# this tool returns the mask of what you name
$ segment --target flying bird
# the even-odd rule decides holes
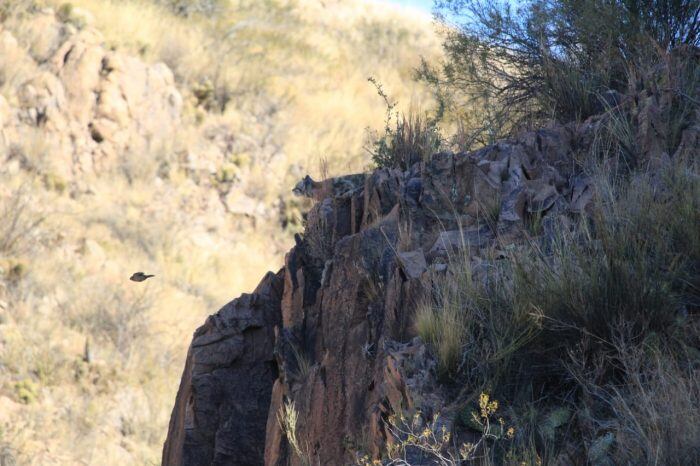
[[[142,282],[151,277],[153,277],[156,275],[151,275],[145,274],[142,272],[135,272],[130,278],[131,281],[140,282]]]

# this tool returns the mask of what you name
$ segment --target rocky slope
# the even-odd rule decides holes
[[[324,464],[343,464],[351,459],[353,446],[367,448],[376,455],[388,439],[381,420],[396,409],[420,408],[424,412],[445,411],[446,404],[431,370],[434,363],[410,326],[412,312],[435,275],[444,272],[449,253],[465,244],[476,263],[491,255],[490,250],[505,247],[525,234],[528,217],[541,211],[550,214],[583,209],[589,197],[584,180],[571,178],[570,168],[564,164],[577,136],[573,128],[560,128],[525,134],[522,138],[467,154],[442,153],[404,173],[384,168],[368,175],[360,188],[324,198],[309,214],[306,236],[287,254],[285,267],[279,273],[267,275],[252,295],[245,295],[222,309],[195,333],[173,415],[164,453],[164,464],[262,464],[297,464],[276,418],[285,400],[294,400],[301,421],[297,435],[308,442],[308,455]],[[481,218],[501,192],[503,196],[496,234]]]
[[[0,152],[7,161],[1,171],[13,174],[21,169],[42,175],[50,185],[68,186],[73,195],[91,193],[99,177],[117,173],[125,175],[130,184],[137,178],[168,178],[174,170],[182,170],[193,184],[204,202],[203,211],[223,217],[227,214],[251,218],[255,216],[276,220],[277,211],[272,207],[264,209],[259,201],[244,194],[247,188],[241,183],[232,188],[231,173],[221,174],[221,169],[232,151],[243,150],[253,143],[232,135],[233,129],[217,122],[208,122],[195,129],[184,111],[183,97],[174,80],[173,72],[163,63],[149,63],[121,49],[109,49],[102,34],[92,24],[90,12],[76,8],[67,16],[50,9],[41,10],[30,17],[21,34],[30,38],[30,44],[20,42],[16,37],[17,32],[0,28],[0,58],[15,66],[3,70],[0,81],[6,88],[5,97],[0,92]],[[42,31],[40,37],[31,32]]]
[[[332,172],[351,163],[364,166],[366,157],[361,149],[365,126],[381,125],[383,103],[365,77],[376,74],[401,102],[423,102],[421,87],[404,85],[420,55],[434,56],[440,48],[429,21],[369,1],[219,2],[218,15],[181,15],[158,0],[1,1],[0,10],[0,407],[0,461],[27,464],[155,464],[159,457],[191,330],[212,310],[243,290],[251,289],[271,264],[280,264],[299,226],[300,201],[285,187],[306,169],[314,171],[322,153]],[[156,274],[156,279],[138,285],[127,279],[137,269]],[[317,152],[308,154],[311,140]],[[332,6],[340,15],[327,14]]]
[[[9,31],[0,31],[0,55],[15,61],[18,67],[22,65],[38,68],[32,77],[18,85],[16,92],[16,101],[12,105],[0,95],[0,129],[2,133],[2,145],[8,146],[10,162],[15,157],[19,163],[29,163],[14,143],[28,137],[30,129],[41,130],[46,144],[59,159],[51,159],[51,166],[61,171],[55,174],[67,179],[74,179],[83,175],[104,172],[119,160],[117,155],[129,151],[142,151],[157,138],[171,138],[180,121],[182,97],[175,87],[172,72],[163,64],[149,65],[136,58],[120,52],[106,49],[101,34],[88,26],[78,31],[70,22],[60,22],[52,9],[38,14],[31,26],[42,30],[42,36],[29,51],[22,47]]]
[[[413,311],[458,249],[466,253],[476,276],[514,244],[536,234],[551,235],[554,222],[567,222],[586,212],[594,196],[594,187],[574,160],[588,151],[616,111],[583,122],[532,131],[471,153],[440,153],[404,172],[383,168],[367,174],[357,187],[327,192],[308,214],[305,234],[287,255],[283,269],[265,276],[255,291],[230,302],[194,333],[162,456],[164,465],[249,464],[352,464],[358,450],[376,457],[391,438],[383,421],[393,412],[417,409],[429,416],[439,411],[448,429],[454,431],[451,399],[436,380],[433,360],[411,326]],[[633,97],[609,96],[640,130],[637,148],[641,163],[651,168],[675,156],[698,154],[698,125],[685,129],[676,155],[664,152],[656,120],[670,91],[653,92],[645,91]],[[281,412],[292,402],[298,414],[296,453],[281,426]]]

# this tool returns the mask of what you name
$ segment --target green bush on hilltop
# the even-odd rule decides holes
[[[489,121],[497,122],[506,129],[536,124],[551,118],[564,122],[585,118],[601,111],[600,95],[610,90],[624,93],[633,84],[630,79],[642,70],[652,69],[664,58],[660,52],[684,45],[698,46],[700,42],[700,8],[695,0],[664,2],[644,0],[529,0],[514,6],[511,2],[495,0],[441,0],[436,2],[437,18],[451,26],[444,29],[444,49],[447,57],[439,70],[425,63],[418,74],[432,85],[443,102],[450,103],[459,112],[468,100],[495,103],[495,114]]]
[[[443,143],[439,128],[436,120],[412,110],[408,115],[401,115],[395,110],[397,103],[390,100],[380,83],[373,78],[367,79],[375,86],[378,94],[384,101],[386,108],[384,134],[368,131],[368,137],[369,141],[365,148],[370,155],[375,167],[398,168],[402,170],[407,170],[415,163],[425,160],[440,149]]]

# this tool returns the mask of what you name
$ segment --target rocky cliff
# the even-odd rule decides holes
[[[352,464],[358,450],[377,457],[390,438],[384,421],[393,412],[416,409],[429,414],[440,412],[447,428],[454,433],[452,398],[435,376],[435,362],[412,328],[412,314],[457,250],[465,253],[476,276],[514,245],[535,235],[551,235],[554,223],[568,222],[587,212],[596,192],[576,161],[579,154],[587,153],[615,112],[608,112],[585,122],[531,131],[471,153],[439,153],[403,172],[384,168],[365,175],[363,183],[326,193],[307,215],[305,233],[287,255],[284,267],[277,274],[269,273],[251,295],[244,295],[225,306],[194,333],[162,456],[164,465],[238,464]],[[676,155],[666,153],[655,123],[667,97],[663,90],[610,98],[640,131],[637,150],[641,165],[655,167],[672,157],[691,156],[698,153],[698,125],[685,129]],[[285,435],[281,413],[292,404],[299,417],[294,442]]]
[[[271,264],[280,264],[299,226],[301,203],[287,188],[315,158],[306,151],[310,141],[335,165],[350,163],[335,156],[361,144],[365,126],[381,125],[381,100],[363,78],[378,73],[401,101],[419,88],[404,83],[421,56],[437,56],[439,45],[429,20],[362,0],[326,2],[216,2],[216,15],[195,13],[184,16],[171,1],[20,0],[0,2],[0,464],[157,464],[190,335],[216,304],[253,287]],[[239,381],[248,380],[236,390],[252,396],[240,401],[238,419],[258,417],[263,427],[249,430],[246,462],[260,456],[271,391],[256,399],[256,383],[272,383],[278,376],[277,364],[255,365],[273,351],[273,334],[262,331],[252,343],[260,352],[247,353],[250,362],[209,387],[222,393]],[[281,323],[281,311],[264,303],[271,311],[262,320],[251,310],[251,324],[268,330]],[[212,352],[211,369],[240,359],[232,339],[230,353]],[[157,275],[143,284],[127,279],[138,269]],[[242,377],[251,367],[259,371],[255,379]],[[210,339],[223,324],[212,322]],[[355,164],[364,164],[360,149]],[[244,340],[252,333],[240,327]]]
[[[323,464],[345,464],[359,445],[377,454],[388,438],[381,420],[397,409],[419,408],[424,412],[446,411],[446,402],[432,372],[433,361],[411,327],[411,314],[435,275],[444,272],[450,252],[465,245],[475,263],[484,260],[492,251],[524,236],[529,217],[542,212],[545,216],[584,209],[589,196],[585,180],[576,177],[566,162],[578,137],[575,128],[560,128],[529,133],[474,153],[442,153],[406,172],[383,169],[370,173],[359,188],[326,197],[309,212],[306,236],[287,254],[285,266],[279,273],[266,276],[253,294],[244,296],[227,305],[198,329],[191,345],[164,452],[164,464],[263,464],[297,464],[276,417],[286,400],[293,400],[301,420],[296,434],[307,442],[308,454]],[[500,216],[494,226],[482,220],[502,194]]]

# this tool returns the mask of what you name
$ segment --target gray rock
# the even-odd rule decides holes
[[[416,251],[404,252],[399,252],[398,255],[403,269],[407,276],[412,279],[416,279],[420,277],[426,269],[427,267],[425,256],[421,250],[414,250]]]

